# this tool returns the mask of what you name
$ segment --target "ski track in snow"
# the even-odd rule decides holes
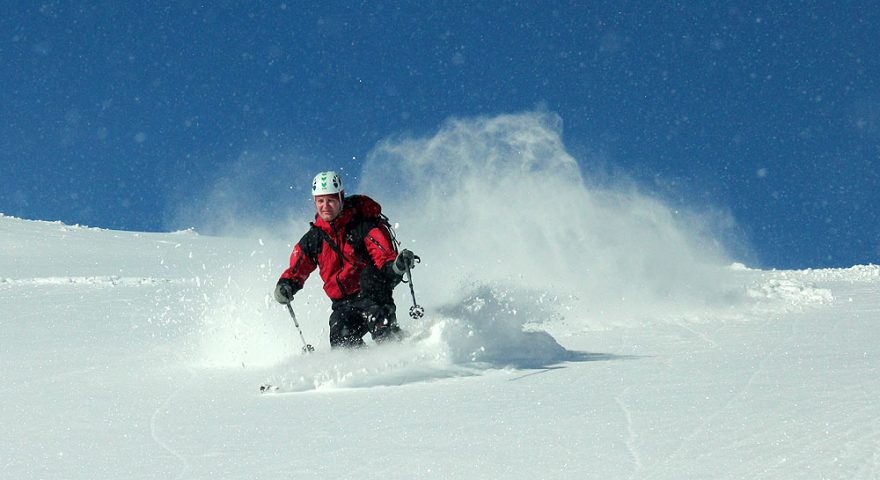
[[[155,443],[174,457],[181,463],[181,470],[175,478],[180,479],[184,478],[191,467],[190,463],[187,457],[175,450],[164,440],[160,437],[158,423],[158,419],[162,413],[167,413],[168,409],[172,402],[191,382],[182,382],[180,387],[172,391],[152,414],[150,420],[150,431],[151,437]],[[192,373],[190,380],[196,376]]]
[[[653,468],[649,474],[641,478],[649,479],[656,478],[671,478],[679,473],[673,470],[680,465],[675,460],[685,460],[685,450],[691,447],[699,435],[708,434],[710,425],[727,411],[738,401],[744,398],[750,390],[758,377],[764,370],[767,361],[773,353],[784,347],[778,346],[774,350],[764,353],[757,367],[748,378],[744,385],[737,388],[723,405],[715,410],[711,415],[702,420],[700,424],[680,440],[676,449],[669,454],[666,458]],[[788,346],[794,333],[794,326],[792,332],[783,344]],[[769,324],[773,320],[767,320],[764,324]]]
[[[637,446],[637,440],[638,436],[634,426],[632,413],[624,398],[628,395],[630,388],[626,387],[619,395],[615,397],[615,401],[622,411],[625,417],[627,426],[627,435],[626,446],[633,460],[634,470],[630,477],[632,479],[639,478],[644,466],[639,452]]]

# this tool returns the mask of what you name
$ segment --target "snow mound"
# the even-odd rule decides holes
[[[457,363],[469,364],[474,363],[491,366],[513,366],[521,368],[540,367],[567,359],[569,354],[552,336],[531,326],[556,316],[544,307],[540,296],[533,298],[533,294],[482,285],[458,304],[440,309],[450,320],[444,333],[453,360]]]
[[[761,279],[746,288],[748,296],[763,303],[780,304],[784,310],[797,309],[808,306],[830,304],[835,300],[831,290],[815,286],[808,278],[789,272],[775,272],[772,274],[762,275]]]
[[[793,271],[776,271],[756,272],[759,276],[746,287],[746,295],[757,302],[756,306],[758,311],[779,308],[783,311],[796,311],[808,307],[831,305],[836,299],[832,289],[838,289],[838,282],[855,283],[867,283],[880,281],[880,265],[870,265],[859,265],[844,269],[809,269]]]
[[[549,334],[529,326],[542,319],[529,314],[537,311],[528,296],[520,297],[511,292],[484,286],[478,288],[459,303],[441,309],[438,315],[426,317],[415,323],[408,321],[403,324],[410,336],[401,343],[372,346],[356,351],[322,351],[292,358],[277,368],[266,382],[282,392],[387,386],[431,381],[443,378],[475,375],[488,370],[507,368],[541,368],[580,357],[579,353],[566,350]]]

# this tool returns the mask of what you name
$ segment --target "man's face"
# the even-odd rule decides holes
[[[322,220],[330,222],[338,216],[342,208],[342,203],[338,194],[330,194],[326,195],[314,196],[317,213]]]

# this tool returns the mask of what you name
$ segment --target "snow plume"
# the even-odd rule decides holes
[[[433,136],[395,138],[378,145],[369,155],[362,174],[362,190],[379,199],[392,219],[400,222],[398,232],[403,246],[423,256],[423,264],[413,274],[427,307],[453,303],[473,290],[473,284],[497,283],[517,288],[557,294],[564,305],[577,311],[580,320],[587,320],[592,326],[657,317],[665,312],[679,315],[717,303],[719,298],[731,299],[726,293],[723,266],[729,263],[727,252],[711,232],[719,217],[675,209],[633,187],[593,186],[583,178],[578,162],[566,150],[561,137],[561,118],[543,111],[486,118],[448,120]]]
[[[742,285],[728,288],[732,276],[728,256],[714,234],[717,216],[676,209],[626,183],[597,185],[584,177],[578,161],[567,152],[561,138],[561,120],[543,111],[486,118],[448,120],[433,136],[392,138],[377,145],[367,157],[357,185],[349,185],[350,193],[365,193],[379,200],[394,223],[403,247],[410,248],[423,258],[413,271],[414,289],[428,316],[418,323],[405,315],[412,302],[407,284],[395,290],[401,324],[420,340],[382,349],[385,353],[364,363],[363,351],[351,358],[327,348],[328,303],[316,274],[293,304],[307,340],[320,350],[317,356],[289,358],[302,345],[288,315],[269,295],[295,241],[306,226],[305,217],[283,232],[290,237],[242,247],[251,255],[207,274],[210,311],[205,313],[204,363],[219,366],[284,366],[273,380],[295,390],[340,386],[398,383],[406,378],[425,379],[471,373],[476,369],[551,365],[581,355],[564,349],[549,333],[697,318],[748,299]],[[297,188],[307,189],[313,168],[300,175]],[[232,174],[217,186],[236,181]]]
[[[201,306],[199,340],[199,354],[193,363],[211,367],[268,367],[281,363],[293,353],[299,352],[302,345],[288,312],[272,298],[272,291],[279,276],[286,266],[292,246],[289,242],[249,238],[235,239],[226,238],[226,243],[233,244],[237,247],[221,254],[211,262],[206,263],[196,280],[202,296],[196,303]],[[319,349],[329,348],[326,329],[329,312],[329,302],[323,292],[316,272],[315,276],[296,297],[294,309],[306,338]]]
[[[218,367],[239,367],[266,366],[276,364],[298,348],[294,343],[285,314],[274,301],[270,302],[268,295],[277,278],[277,273],[266,264],[223,265],[201,280],[205,307],[201,317],[200,346],[201,355],[197,362],[205,366]]]

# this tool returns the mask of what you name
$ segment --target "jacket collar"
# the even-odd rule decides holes
[[[353,209],[348,207],[348,202],[344,202],[342,212],[331,222],[324,221],[316,212],[315,217],[314,225],[329,233],[337,232],[345,227],[350,221],[353,216]]]

